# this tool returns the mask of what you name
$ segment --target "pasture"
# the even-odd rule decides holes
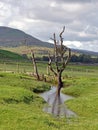
[[[51,85],[55,85],[54,84],[53,82],[49,83],[41,81],[37,81],[35,78],[27,74],[33,72],[33,66],[31,62],[13,62],[9,61],[11,62],[0,62],[0,130],[54,130],[98,130],[98,66],[88,65],[72,65],[70,64],[65,70],[63,74],[64,87],[62,91],[62,92],[75,97],[75,98],[65,102],[68,108],[75,112],[78,116],[74,118],[74,117],[69,118],[63,117],[64,118],[53,117],[53,116],[42,111],[44,104],[45,106],[45,101],[39,96],[39,92],[43,92],[49,90]],[[38,69],[40,74],[47,74],[46,67],[47,67],[47,63],[39,62],[38,65]]]

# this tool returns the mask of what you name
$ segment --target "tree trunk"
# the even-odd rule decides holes
[[[39,79],[40,81],[40,76],[39,76],[37,67],[34,55],[33,51],[31,51],[32,53],[32,59],[34,67],[34,75],[36,75],[38,81]]]
[[[58,84],[57,95],[60,96],[60,91],[63,86],[63,84],[61,76],[61,72],[59,72],[58,75],[57,79],[58,77]]]
[[[39,76],[37,68],[36,63],[34,63],[34,71],[38,81],[39,79],[40,81],[40,76]]]

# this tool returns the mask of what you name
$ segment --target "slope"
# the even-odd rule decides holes
[[[51,47],[52,45],[46,42],[44,42],[28,34],[27,34],[24,32],[20,30],[11,28],[9,27],[0,26],[0,46],[13,47],[25,45],[32,46],[32,45],[35,46],[33,45],[38,46]]]
[[[16,60],[20,61],[24,61],[27,60],[27,57],[23,57],[23,56],[16,53],[5,50],[1,50],[0,48],[0,61],[4,60],[2,61],[7,60],[11,60],[18,61]]]

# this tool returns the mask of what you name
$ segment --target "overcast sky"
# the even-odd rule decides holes
[[[58,35],[62,29],[63,26],[65,26],[65,31],[63,35],[64,39],[64,44],[65,44],[70,47],[74,48],[90,50],[94,51],[98,51],[98,4],[98,0],[0,0],[0,26],[6,26],[19,29],[24,31],[29,34],[41,40],[46,41],[50,41],[50,36],[51,38],[54,32]]]

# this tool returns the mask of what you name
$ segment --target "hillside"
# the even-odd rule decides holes
[[[98,52],[90,51],[86,50],[74,49],[72,47],[72,52],[80,53],[83,54],[95,56],[98,56]]]
[[[15,51],[13,52],[17,52],[17,50],[15,49],[18,49],[19,46],[19,49],[22,45],[22,50],[20,51],[25,51],[25,49],[23,49],[23,46],[27,46],[29,47],[34,46],[32,47],[36,46],[39,50],[39,47],[43,50],[41,47],[45,47],[50,48],[54,46],[54,45],[47,42],[42,41],[28,34],[27,34],[24,32],[20,30],[11,28],[9,27],[0,26],[0,47],[4,48],[4,50],[6,46],[8,50],[8,47],[13,49],[10,49]],[[71,48],[72,52],[80,53],[90,55],[98,56],[98,52],[89,51],[87,50],[83,50],[75,49]],[[21,53],[23,52],[18,52]],[[18,48],[16,48],[15,47],[17,47]],[[14,49],[13,48],[14,46]]]
[[[27,57],[23,57],[23,56],[16,53],[4,50],[1,50],[0,48],[0,61],[4,60],[8,60],[21,61],[26,61],[27,59]]]
[[[38,46],[51,47],[52,45],[46,42],[44,42],[32,36],[27,34],[24,32],[20,30],[7,27],[0,26],[0,46],[7,47],[15,47],[25,45],[31,46],[29,45],[33,46],[31,45],[35,46]]]

